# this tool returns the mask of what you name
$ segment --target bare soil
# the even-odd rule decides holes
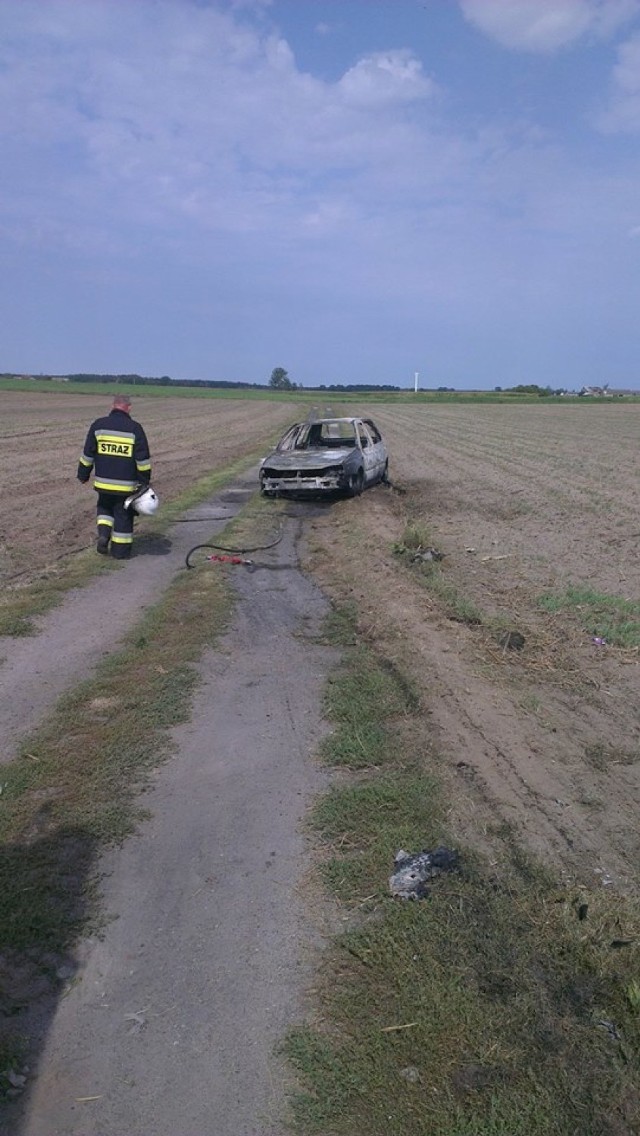
[[[71,548],[88,545],[95,535],[95,492],[76,481],[77,464],[91,420],[109,411],[110,395],[2,391],[0,395],[0,582],[28,569],[36,570]],[[149,439],[153,465],[153,484],[165,502],[186,489],[195,479],[251,452],[267,435],[277,437],[281,428],[296,415],[282,402],[187,398],[135,397],[131,414],[143,424]]]
[[[307,564],[321,584],[338,600],[356,599],[369,638],[411,671],[432,721],[443,770],[452,790],[452,824],[458,839],[492,848],[491,832],[506,821],[531,850],[575,879],[632,889],[640,876],[640,738],[638,648],[626,650],[593,644],[586,611],[563,611],[553,616],[539,609],[539,597],[570,583],[631,600],[640,597],[639,518],[640,475],[636,456],[640,406],[484,406],[378,407],[376,417],[390,447],[393,489],[374,488],[356,502],[344,502],[330,517],[314,520]],[[417,567],[393,552],[409,520],[427,527],[432,542],[444,555],[440,576],[482,613],[479,625],[464,623],[429,587],[429,567]],[[499,627],[522,634],[525,646],[519,652],[499,645]]]

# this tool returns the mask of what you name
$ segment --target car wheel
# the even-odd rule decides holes
[[[348,491],[350,497],[356,497],[362,494],[364,487],[364,472],[362,468],[360,468],[351,476]]]
[[[388,473],[388,460],[386,460],[382,474],[380,479],[382,484],[388,484],[389,480]]]

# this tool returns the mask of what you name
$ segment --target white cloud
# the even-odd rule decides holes
[[[362,106],[382,106],[395,103],[409,102],[427,97],[435,92],[435,84],[424,74],[421,63],[410,50],[403,49],[373,54],[360,60],[341,77],[338,87],[347,102]]]
[[[580,241],[580,234],[626,232],[638,221],[635,185],[604,183],[584,175],[528,121],[498,128],[488,121],[467,130],[447,116],[450,107],[411,50],[389,50],[363,56],[333,83],[301,71],[289,43],[267,23],[214,6],[175,0],[119,4],[114,0],[84,0],[80,6],[67,0],[12,3],[8,31],[0,45],[0,133],[3,143],[1,227],[8,241],[20,242],[17,257],[28,244],[102,266],[148,256],[176,271],[194,266],[223,281],[233,272],[250,287],[263,275],[266,290],[295,278],[294,299],[306,285],[364,297],[387,289],[417,296],[469,290],[471,278],[483,278],[478,291],[493,296],[517,296],[520,258],[537,260],[546,240]]]
[[[612,74],[612,89],[608,106],[596,119],[596,125],[606,132],[640,132],[640,34],[636,34],[618,49],[618,60]]]
[[[55,208],[58,222],[45,231],[60,233],[59,218],[67,211],[72,225],[84,222],[89,234],[93,216],[117,224],[141,224],[146,230],[181,223],[226,233],[280,231],[303,233],[346,226],[361,207],[349,198],[371,192],[383,166],[407,163],[420,143],[421,131],[406,121],[406,107],[432,94],[434,86],[411,51],[396,50],[364,57],[333,84],[301,72],[285,39],[218,8],[174,0],[132,5],[87,0],[76,20],[77,5],[67,0],[53,0],[45,6],[28,1],[11,7],[10,29],[0,49],[0,134],[5,144],[6,208],[49,215]],[[30,184],[29,202],[22,202],[16,175],[19,167]]]
[[[504,47],[538,53],[549,53],[573,43],[585,36],[605,38],[640,12],[639,0],[460,0],[465,18]]]
[[[229,0],[229,5],[232,11],[235,10],[239,11],[246,10],[253,12],[259,13],[271,7],[273,0]]]

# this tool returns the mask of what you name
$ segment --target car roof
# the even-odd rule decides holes
[[[311,420],[307,420],[296,424],[307,426],[322,424],[324,422],[336,422],[355,423],[364,421],[361,417],[325,416],[320,418],[315,418]]]

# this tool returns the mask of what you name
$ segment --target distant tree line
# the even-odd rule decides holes
[[[552,389],[549,385],[543,388],[536,384],[520,384],[510,388],[503,388],[497,385],[494,389],[495,392],[523,394],[545,397],[558,396],[565,393],[565,388]]]
[[[101,384],[120,384],[146,386],[183,387],[217,389],[249,389],[264,390],[266,384],[270,389],[286,392],[292,392],[298,390],[314,390],[344,392],[360,392],[373,390],[388,391],[399,391],[401,387],[388,384],[378,385],[366,384],[320,384],[304,388],[292,381],[284,368],[279,367],[272,371],[268,384],[253,382],[214,380],[177,380],[166,375],[159,377],[142,376],[138,374],[118,374],[76,373],[55,377],[65,378],[71,383]],[[27,377],[44,381],[51,380],[53,376],[46,374],[39,374]],[[7,373],[0,377],[9,378],[27,378]]]
[[[358,384],[320,384],[304,388],[292,381],[286,369],[278,366],[272,371],[269,383],[270,388],[276,390],[292,391],[300,389],[341,392],[361,392],[373,390],[379,391],[399,391],[401,387],[388,384],[384,385]]]
[[[147,377],[134,374],[110,375],[82,373],[78,374],[70,374],[68,378],[70,382],[85,383],[108,383],[141,385],[209,388],[264,389],[264,384],[235,381],[213,380],[175,380],[168,376],[154,377]],[[37,376],[43,378],[47,376]]]
[[[309,389],[314,389],[324,391],[338,391],[355,392],[378,391],[399,391],[403,388],[397,385],[385,384],[320,384],[317,386]]]
[[[387,384],[338,383],[303,386],[292,381],[285,368],[277,367],[272,372],[267,384],[254,382],[194,379],[178,380],[166,375],[159,377],[142,376],[137,374],[113,374],[81,373],[53,376],[48,374],[30,375],[17,375],[13,373],[0,373],[0,378],[31,378],[46,382],[55,379],[66,379],[69,383],[106,384],[121,384],[145,386],[183,387],[215,389],[245,389],[264,390],[265,386],[275,391],[290,392],[301,390],[331,392],[395,392],[403,390],[399,385]],[[513,387],[494,386],[494,393],[517,394],[543,397],[558,396],[566,392],[566,388],[553,389],[549,386],[543,387],[536,384],[520,384]],[[454,387],[440,386],[434,389],[439,393],[456,393]]]

